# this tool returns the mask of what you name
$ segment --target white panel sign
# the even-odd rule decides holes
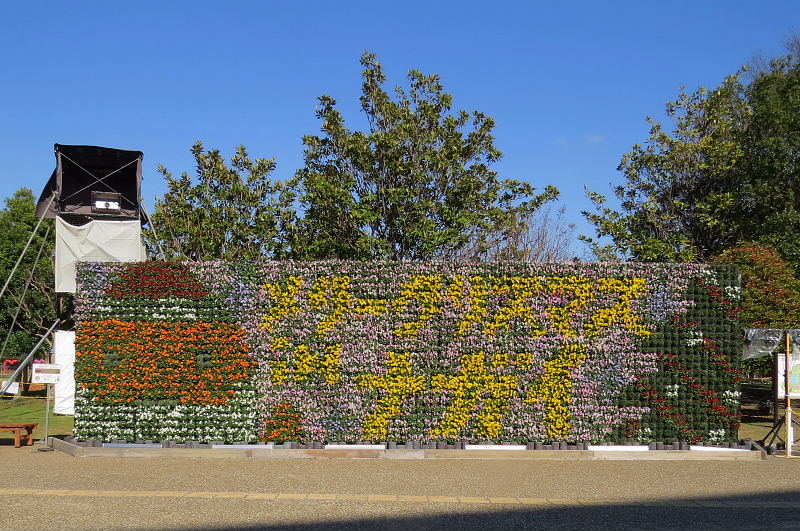
[[[19,393],[19,383],[17,382],[13,382],[8,385],[8,387],[5,392],[6,394],[10,394],[15,395]],[[2,380],[0,380],[0,390],[6,385],[6,381]]]
[[[32,369],[32,378],[31,382],[35,384],[41,384],[58,383],[60,375],[60,367],[55,364],[35,363],[31,365]]]

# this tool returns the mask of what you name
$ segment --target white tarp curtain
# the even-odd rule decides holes
[[[55,291],[61,293],[74,293],[76,289],[76,278],[75,265],[77,261],[100,262],[126,262],[146,260],[146,253],[141,240],[141,225],[138,220],[118,221],[95,220],[81,226],[74,226],[67,223],[60,218],[56,218],[55,273]]]
[[[59,366],[60,370],[59,382],[54,385],[55,396],[53,412],[58,414],[73,415],[74,411],[75,386],[74,373],[75,349],[75,331],[55,331],[54,335],[53,358],[53,363]]]
[[[770,355],[776,351],[785,353],[784,339],[787,332],[792,334],[792,358],[800,354],[800,330],[770,329],[745,329],[745,340],[742,353],[742,360],[757,358]]]

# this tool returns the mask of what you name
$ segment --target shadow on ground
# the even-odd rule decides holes
[[[407,508],[409,515],[356,519],[344,519],[325,521],[314,521],[312,516],[306,522],[294,524],[274,524],[203,528],[203,531],[293,531],[308,530],[329,531],[352,530],[504,530],[641,530],[656,531],[701,530],[737,531],[752,530],[800,530],[800,489],[786,492],[742,496],[686,499],[677,494],[675,498],[659,500],[662,506],[618,503],[599,503],[592,505],[541,506],[511,506],[442,505],[437,508],[430,505],[394,503],[394,513],[402,513]],[[310,514],[315,502],[308,501]],[[435,514],[423,515],[417,514],[426,511]]]

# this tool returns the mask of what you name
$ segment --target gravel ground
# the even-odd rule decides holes
[[[643,461],[382,460],[74,458],[59,452],[37,452],[27,448],[0,447],[3,470],[0,488],[48,489],[40,494],[0,493],[0,529],[257,529],[280,530],[318,529],[328,531],[351,529],[641,529],[800,530],[800,461],[771,458],[765,461]],[[349,494],[400,496],[503,497],[537,499],[532,505],[434,501],[429,498],[418,501],[325,500],[320,497]],[[243,493],[312,494],[319,499],[260,499],[211,497],[195,498],[186,495],[203,491]],[[58,495],[54,489],[83,489],[97,492],[80,495]],[[144,491],[169,491],[159,495]]]

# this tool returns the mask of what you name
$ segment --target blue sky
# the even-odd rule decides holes
[[[287,178],[302,165],[302,136],[320,131],[314,109],[318,95],[334,96],[352,127],[359,127],[360,55],[364,49],[377,53],[389,76],[390,85],[403,84],[409,68],[440,74],[446,90],[454,95],[456,108],[481,111],[496,118],[496,144],[506,155],[496,168],[502,176],[558,186],[570,220],[578,224],[578,232],[592,232],[579,213],[590,206],[584,195],[584,184],[606,194],[622,176],[615,170],[623,153],[647,137],[646,115],[662,119],[665,102],[675,97],[680,87],[714,86],[755,55],[781,55],[785,39],[800,32],[800,1],[547,2],[319,2],[163,1],[153,2],[7,2],[0,11],[0,195],[5,198],[24,185],[39,194],[54,166],[52,144],[88,144],[140,150],[145,153],[144,195],[149,204],[166,189],[156,167],[162,163],[174,173],[193,170],[189,148],[196,139],[231,156],[236,145],[245,144],[253,156],[278,158],[275,178]]]

